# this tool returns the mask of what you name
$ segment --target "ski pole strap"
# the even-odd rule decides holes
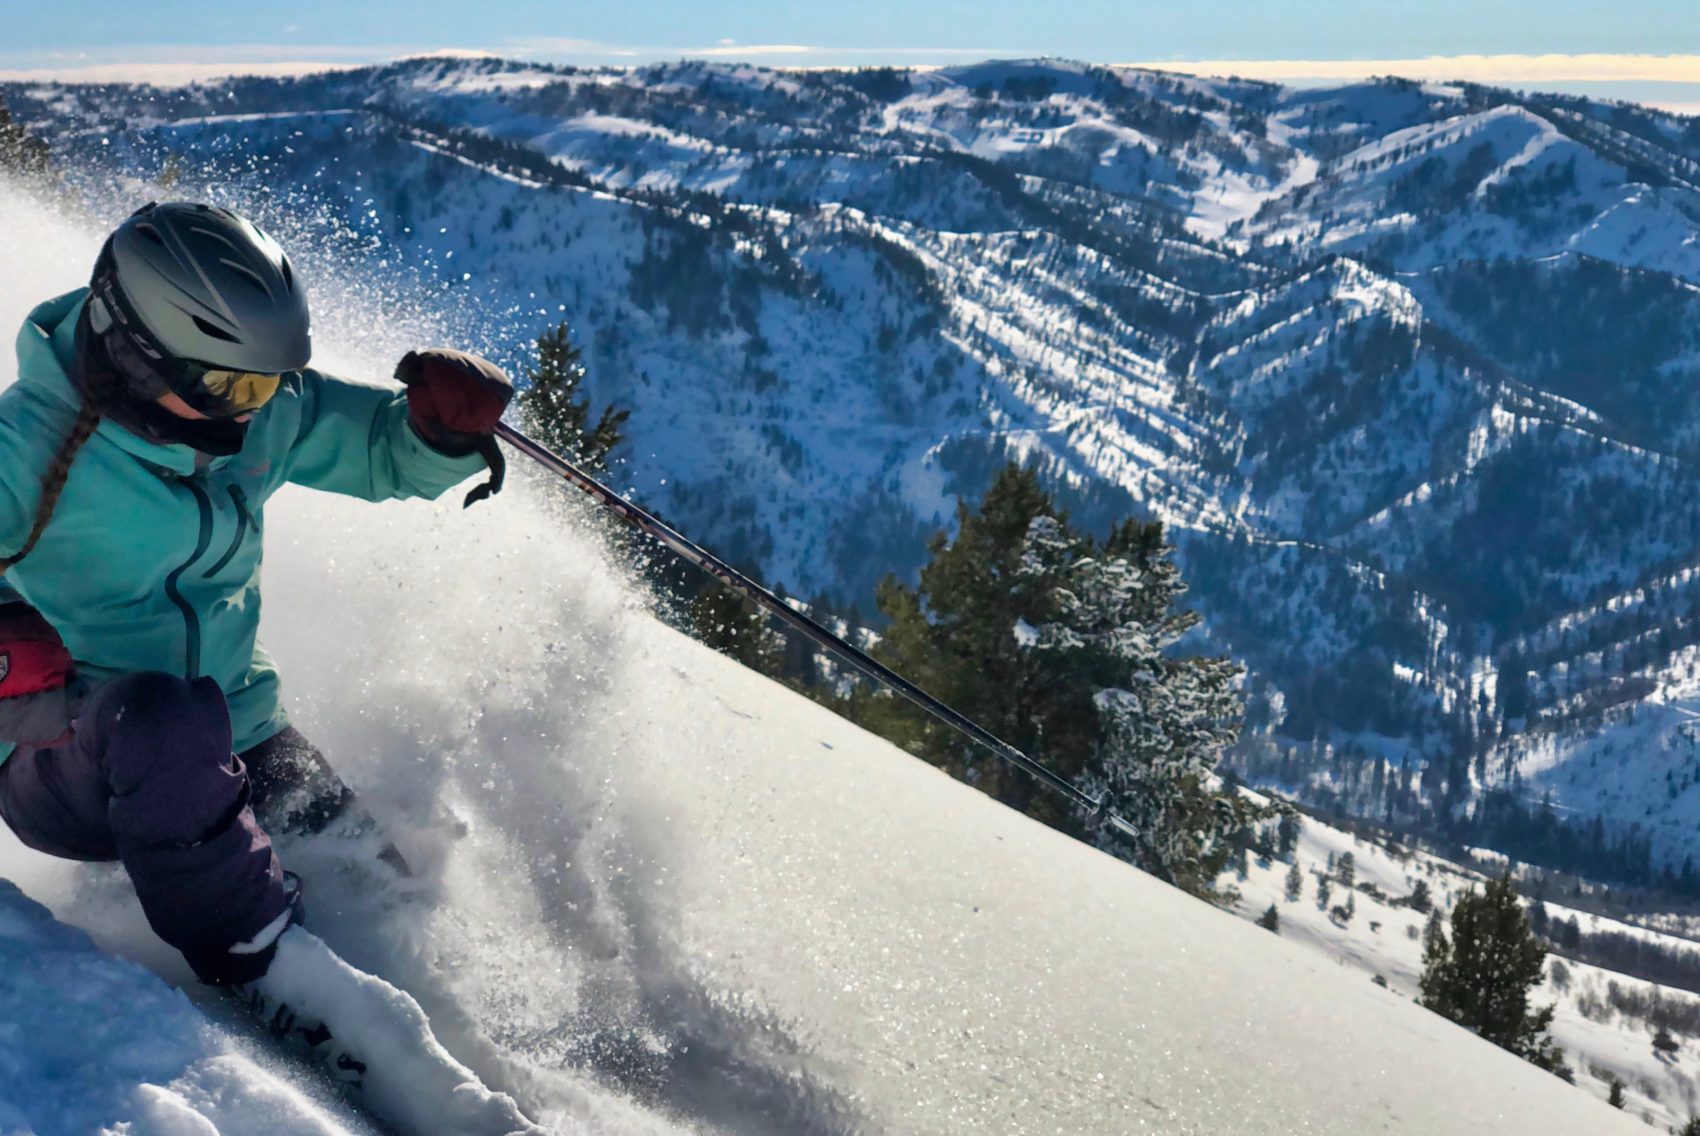
[[[500,492],[505,482],[506,464],[505,456],[494,436],[485,436],[479,440],[476,450],[485,460],[490,473],[489,479],[468,492],[463,503],[463,508],[467,508]]]
[[[859,672],[898,694],[1000,758],[1016,766],[1072,802],[1090,816],[1100,818],[1130,837],[1138,837],[1138,828],[1106,807],[1104,799],[1092,796],[1050,768],[1006,742],[796,609],[755,581],[707,551],[637,505],[621,497],[563,457],[505,422],[496,424],[495,436],[595,499],[601,505],[703,571],[737,591]]]

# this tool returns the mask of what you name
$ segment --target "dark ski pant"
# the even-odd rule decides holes
[[[223,693],[212,679],[186,680],[162,673],[141,673],[116,678],[99,688],[84,707],[73,742],[54,749],[21,748],[0,766],[0,816],[25,845],[50,855],[86,861],[123,861],[153,931],[184,955],[198,976],[207,981],[244,981],[243,963],[254,955],[230,955],[229,947],[251,940],[290,907],[279,862],[250,805],[250,785],[244,761],[232,754],[231,728]]]

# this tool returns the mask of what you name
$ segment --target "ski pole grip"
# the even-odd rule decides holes
[[[488,436],[480,439],[476,451],[485,459],[490,475],[487,481],[471,490],[465,497],[463,508],[467,508],[500,492],[505,481],[506,465],[505,458],[494,436]]]

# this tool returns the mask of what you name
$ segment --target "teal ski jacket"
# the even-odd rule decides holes
[[[228,699],[236,751],[256,745],[286,726],[276,668],[258,643],[264,504],[285,482],[375,500],[435,496],[484,468],[481,457],[449,458],[425,444],[410,426],[401,390],[350,382],[311,369],[286,376],[275,397],[255,414],[240,453],[212,460],[184,445],[156,445],[112,422],[103,422],[75,460],[53,518],[32,554],[0,579],[0,602],[14,589],[55,627],[76,661],[78,682],[86,688],[120,674],[145,670],[216,679]],[[78,413],[79,397],[70,377],[77,321],[88,292],[83,288],[37,306],[18,334],[18,380],[0,393],[0,552],[20,548],[31,527],[40,496],[42,475]],[[0,743],[0,762],[14,747]]]

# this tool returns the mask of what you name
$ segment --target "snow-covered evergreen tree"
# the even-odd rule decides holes
[[[1093,838],[1102,846],[1189,890],[1206,894],[1235,849],[1231,835],[1267,817],[1268,811],[1217,777],[1215,768],[1238,735],[1243,713],[1238,691],[1241,668],[1225,657],[1176,657],[1169,652],[1198,621],[1198,614],[1174,606],[1185,588],[1160,524],[1131,521],[1119,526],[1101,546],[1069,530],[1056,515],[1039,515],[1029,523],[1018,571],[1027,592],[1047,596],[1052,617],[1030,631],[1032,651],[1065,659],[1063,666],[1112,677],[1093,698],[1101,733],[1096,759],[1080,779],[1083,788],[1138,828],[1140,835],[1131,841],[1098,817],[1086,817]]]
[[[1271,826],[1265,825],[1259,827],[1256,831],[1251,846],[1257,857],[1260,866],[1266,867],[1270,866],[1278,853],[1277,839],[1275,830]]]
[[[880,608],[891,620],[875,652],[882,660],[1079,786],[1140,829],[1132,841],[1091,812],[1069,813],[1016,769],[987,759],[983,752],[899,700],[874,692],[855,707],[862,722],[1022,810],[1079,835],[1194,893],[1212,894],[1216,877],[1236,852],[1252,845],[1259,825],[1274,814],[1215,771],[1244,717],[1238,691],[1241,670],[1227,658],[1176,657],[1170,651],[1199,618],[1174,606],[1184,589],[1161,525],[1128,520],[1101,542],[1072,528],[1030,470],[1006,466],[977,510],[962,505],[955,539],[939,535],[917,589],[890,580],[881,589]]]
[[[1070,779],[1077,779],[1095,757],[1099,737],[1091,697],[1100,684],[1085,653],[1036,652],[1034,625],[1048,620],[1055,605],[1045,582],[1021,574],[1025,538],[1035,518],[1055,518],[1055,506],[1033,472],[1012,464],[1001,471],[977,508],[960,503],[954,539],[940,532],[931,543],[932,556],[915,589],[889,578],[880,588],[879,607],[889,621],[874,651],[876,657],[1006,741]],[[861,723],[1026,814],[1078,835],[1083,830],[1060,799],[1046,793],[1029,777],[890,693],[873,691],[853,709]]]
[[[542,443],[596,472],[604,471],[609,453],[620,443],[630,411],[606,406],[592,427],[590,400],[582,390],[586,377],[581,348],[572,341],[569,325],[564,322],[538,337],[536,363],[527,373],[515,399],[522,417]]]

